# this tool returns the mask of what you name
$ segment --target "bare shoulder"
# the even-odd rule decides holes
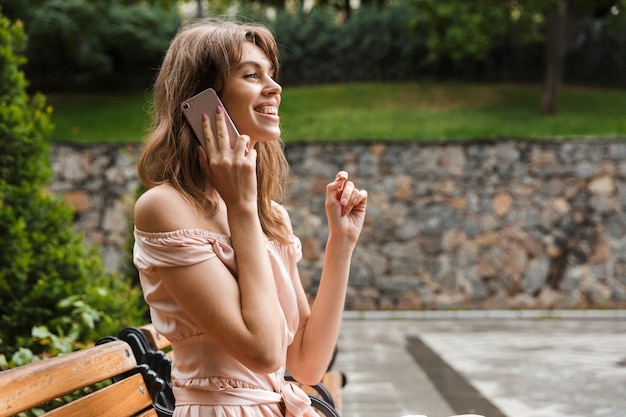
[[[134,218],[135,226],[142,231],[151,232],[164,232],[187,228],[194,227],[193,219],[197,217],[197,210],[193,204],[185,198],[174,188],[166,184],[162,184],[148,190],[141,195],[136,202],[134,209]]]

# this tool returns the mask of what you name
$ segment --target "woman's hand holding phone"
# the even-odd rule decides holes
[[[204,112],[201,117],[203,135],[205,139],[205,153],[203,168],[211,182],[229,208],[233,208],[240,205],[252,205],[256,211],[257,193],[256,166],[256,152],[255,148],[249,149],[250,137],[246,135],[239,135],[233,149],[230,144],[227,116],[222,107],[218,105],[212,118]],[[214,120],[214,125],[210,124]]]
[[[215,90],[209,88],[185,101],[182,106],[182,111],[185,117],[204,152],[201,152],[201,161],[204,171],[213,185],[228,205],[232,205],[252,201],[256,204],[256,153],[253,149],[249,149],[250,138],[246,135],[240,135],[225,109]]]
[[[199,143],[206,151],[205,140],[205,136],[203,132],[202,121],[202,115],[207,116],[210,120],[214,135],[217,135],[216,111],[218,107],[222,108],[226,123],[226,130],[231,148],[234,148],[239,134],[234,124],[225,110],[225,108],[214,89],[209,88],[185,101],[182,106],[182,112],[193,131]]]

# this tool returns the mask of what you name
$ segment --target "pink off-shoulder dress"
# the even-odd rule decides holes
[[[134,262],[140,272],[140,279],[145,298],[150,307],[151,319],[156,329],[171,341],[175,354],[172,371],[176,404],[174,417],[319,417],[311,407],[309,398],[301,389],[284,380],[287,347],[293,340],[299,319],[296,296],[292,278],[302,254],[300,240],[293,236],[289,245],[282,245],[272,241],[266,242],[281,305],[284,325],[283,348],[283,366],[274,373],[264,374],[251,371],[222,349],[203,332],[176,302],[155,273],[155,268],[190,265],[217,257],[236,275],[235,254],[228,236],[201,229],[186,229],[161,233],[150,233],[135,229]],[[186,285],[181,279],[180,285]]]

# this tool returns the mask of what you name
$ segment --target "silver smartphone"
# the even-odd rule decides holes
[[[214,89],[209,88],[185,101],[182,105],[182,111],[187,121],[190,125],[198,140],[201,146],[207,151],[206,146],[205,139],[202,127],[202,113],[206,114],[209,118],[213,131],[214,137],[217,138],[217,127],[215,113],[217,106],[221,106],[224,112],[226,121],[230,145],[234,149],[239,133]]]

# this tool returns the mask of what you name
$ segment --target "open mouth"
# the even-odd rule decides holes
[[[272,115],[277,115],[278,113],[278,107],[274,106],[264,106],[260,107],[256,107],[254,110],[259,113],[263,114]]]

